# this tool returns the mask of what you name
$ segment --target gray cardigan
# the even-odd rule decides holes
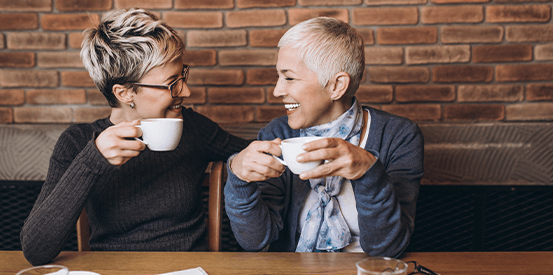
[[[363,250],[371,256],[383,256],[398,257],[406,248],[414,228],[415,213],[420,181],[423,175],[423,151],[424,145],[422,133],[416,124],[407,119],[375,109],[364,107],[370,111],[371,121],[368,138],[365,149],[377,157],[377,161],[361,178],[351,181],[356,202],[360,232],[360,243]],[[240,180],[230,170],[225,190],[225,206],[236,238],[240,245],[249,251],[260,251],[269,246],[269,251],[295,251],[298,238],[297,229],[299,212],[310,190],[309,182],[300,179],[288,169],[279,177],[262,182],[248,183]],[[299,130],[291,129],[287,123],[287,117],[283,116],[274,120],[261,130],[258,136],[258,140],[272,140],[277,137],[283,139],[299,136]]]

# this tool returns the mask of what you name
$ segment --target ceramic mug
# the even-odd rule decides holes
[[[311,170],[322,164],[325,161],[323,160],[314,161],[302,163],[296,161],[297,156],[302,153],[307,152],[302,149],[304,144],[313,141],[324,138],[322,137],[298,137],[284,140],[281,142],[280,147],[282,152],[283,160],[277,157],[275,157],[278,161],[285,165],[295,174],[300,174],[303,172]]]
[[[142,130],[142,139],[136,139],[146,144],[149,149],[153,151],[167,151],[174,150],[177,146],[181,138],[183,126],[183,120],[179,118],[156,118],[152,119],[147,119],[141,120],[140,125],[135,126]]]

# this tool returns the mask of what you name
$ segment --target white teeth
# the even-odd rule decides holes
[[[290,111],[295,109],[301,106],[300,105],[299,103],[294,103],[296,104],[286,104],[284,105],[286,109],[290,110]]]
[[[182,107],[182,105],[174,105],[176,106],[172,106],[167,109],[177,109]]]

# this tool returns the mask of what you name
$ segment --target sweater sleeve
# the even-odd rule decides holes
[[[100,186],[108,181],[117,167],[109,164],[95,146],[94,138],[89,141],[83,140],[85,136],[77,136],[69,134],[67,129],[60,137],[52,154],[46,180],[29,216],[25,221],[21,234],[21,242],[24,255],[29,262],[34,265],[46,264],[55,258],[61,251],[75,227],[88,195],[91,189]]]
[[[377,152],[373,150],[367,150],[378,158],[374,164],[361,178],[352,181],[358,214],[358,219],[360,231],[360,243],[363,250],[372,256],[379,256],[398,257],[405,249],[409,243],[410,237],[414,229],[414,220],[419,187],[423,172],[423,136],[415,123],[401,126],[402,131],[389,136],[390,146],[386,148],[386,152]]]

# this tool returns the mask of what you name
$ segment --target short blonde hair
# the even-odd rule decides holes
[[[83,63],[97,87],[104,95],[111,107],[118,107],[119,103],[112,91],[113,85],[118,84],[123,85],[130,82],[137,82],[153,68],[183,57],[184,49],[184,44],[173,29],[157,18],[154,14],[142,9],[126,9],[108,11],[104,14],[98,26],[84,30],[84,38],[80,55]]]
[[[328,83],[337,73],[342,72],[348,73],[351,79],[345,96],[353,96],[358,88],[365,68],[364,43],[361,35],[352,27],[348,24],[337,19],[325,17],[318,17],[299,23],[290,29],[283,35],[278,44],[278,48],[289,47],[299,51],[302,59],[308,68],[317,73],[319,82],[324,88]]]

